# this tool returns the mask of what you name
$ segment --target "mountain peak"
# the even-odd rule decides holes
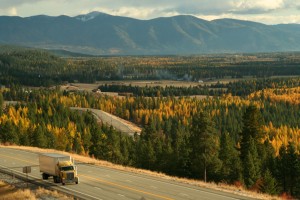
[[[77,19],[84,22],[91,20],[101,15],[103,16],[108,15],[108,14],[96,11],[92,11],[94,12],[91,12],[87,14],[79,15],[75,17]]]

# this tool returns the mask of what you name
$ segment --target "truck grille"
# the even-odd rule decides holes
[[[69,180],[73,180],[74,178],[74,173],[73,172],[65,174],[67,175],[67,179]]]

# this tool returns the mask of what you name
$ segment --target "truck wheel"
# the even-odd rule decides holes
[[[54,183],[60,183],[60,178],[56,176],[53,176]]]
[[[49,176],[48,175],[48,174],[43,173],[42,176],[43,180],[47,180]]]
[[[63,183],[62,181],[62,185],[65,185],[64,181]]]

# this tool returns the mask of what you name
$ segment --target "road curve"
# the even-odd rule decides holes
[[[139,134],[141,133],[141,128],[130,122],[120,118],[116,116],[109,113],[105,112],[101,110],[89,108],[70,107],[70,109],[74,110],[85,111],[91,111],[98,121],[99,120],[103,122],[103,123],[111,125],[116,129],[122,132],[132,136],[136,133]]]
[[[77,163],[78,167],[78,173],[80,178],[80,182],[78,185],[74,184],[68,184],[64,186],[60,184],[53,184],[53,180],[51,179],[44,181],[42,180],[38,164],[38,153],[2,147],[0,147],[0,168],[4,168],[15,173],[21,173],[24,166],[32,166],[32,172],[29,174],[29,178],[38,182],[44,182],[50,187],[58,190],[76,194],[81,198],[86,199],[97,200],[174,200],[212,200],[210,199],[221,200],[250,199],[250,198],[229,193],[213,190],[176,182],[175,181],[162,179],[146,175],[137,174],[109,168],[105,167],[101,167],[83,163]]]

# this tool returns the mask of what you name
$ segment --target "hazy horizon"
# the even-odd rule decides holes
[[[110,1],[108,0],[66,0],[62,1],[56,0],[26,0],[26,2],[21,0],[2,0],[0,3],[0,16],[15,16],[26,17],[40,15],[54,16],[65,15],[73,17],[78,15],[85,14],[95,11],[106,13],[112,15],[128,17],[144,20],[162,17],[167,17],[181,15],[191,15],[209,21],[222,18],[229,18],[257,22],[267,24],[300,24],[300,1],[297,2],[293,0],[203,0],[187,1],[183,2],[179,0],[166,0],[162,1],[154,0],[149,1],[149,0],[138,1],[134,0],[129,1],[119,0]]]

